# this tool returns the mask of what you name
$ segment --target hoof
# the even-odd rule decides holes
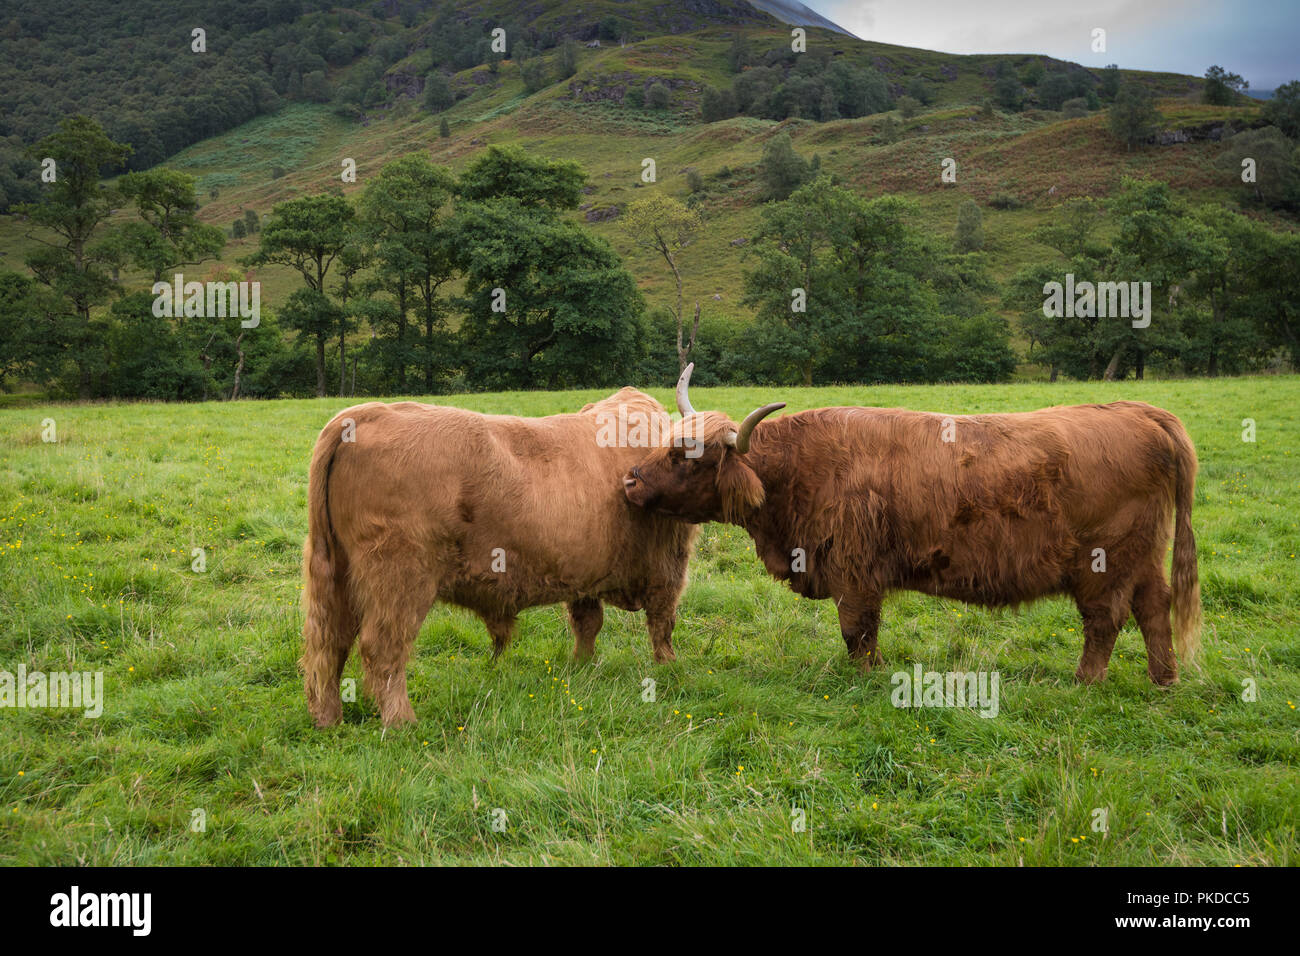
[[[410,703],[405,701],[405,705],[392,714],[383,715],[383,722],[386,727],[398,727],[416,722],[416,717]]]

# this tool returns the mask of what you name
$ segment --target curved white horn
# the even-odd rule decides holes
[[[736,433],[727,433],[727,444],[733,447],[740,454],[747,452],[751,435],[756,425],[766,417],[774,412],[786,407],[786,403],[781,402],[765,405],[752,411],[743,421]]]
[[[694,363],[690,363],[685,368],[680,377],[676,387],[676,401],[679,412],[683,418],[696,413],[691,405],[688,394],[690,378],[694,368]]]

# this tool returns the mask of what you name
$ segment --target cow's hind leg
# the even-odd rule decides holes
[[[877,645],[880,622],[881,602],[878,596],[856,594],[842,597],[836,602],[842,634],[849,656],[866,672],[874,665],[882,664],[883,660]]]
[[[582,598],[567,604],[570,627],[575,637],[574,652],[575,659],[589,658],[594,654],[595,640],[603,624],[603,606],[601,600],[594,598]]]
[[[407,691],[407,664],[416,636],[436,597],[437,585],[423,569],[414,567],[376,567],[368,574],[364,572],[357,576],[357,597],[363,596],[360,649],[365,676],[366,692],[376,701],[383,723],[388,726],[415,721],[415,716]]]
[[[317,593],[321,588],[317,582],[309,582],[308,606],[304,628],[304,646],[302,665],[308,709],[317,727],[326,727],[338,723],[342,714],[340,683],[346,661],[359,629],[359,622],[341,574],[324,584],[325,593]]]
[[[1156,564],[1138,583],[1134,591],[1132,605],[1133,613],[1142,632],[1147,652],[1149,678],[1157,685],[1167,686],[1177,681],[1177,663],[1173,648],[1170,619],[1171,593],[1160,564]]]

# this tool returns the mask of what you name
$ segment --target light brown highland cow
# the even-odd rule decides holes
[[[646,447],[611,447],[602,423],[620,415],[654,421],[656,434],[672,432],[663,407],[647,394],[628,388],[577,413],[540,418],[489,415],[411,402],[362,404],[342,411],[321,431],[312,457],[309,479],[309,529],[304,548],[304,673],[308,707],[318,727],[334,724],[341,716],[340,681],[345,661],[358,634],[366,686],[387,725],[415,720],[405,684],[408,657],[419,628],[436,600],[475,610],[487,626],[497,655],[509,644],[518,612],[530,606],[566,602],[577,656],[590,655],[603,621],[603,602],[631,611],[644,608],[656,662],[674,659],[671,637],[696,528],[631,507],[621,492],[621,476],[646,453]]]

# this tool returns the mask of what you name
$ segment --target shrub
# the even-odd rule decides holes
[[[655,109],[667,109],[670,103],[670,92],[667,86],[661,83],[656,82],[650,86],[645,95],[645,104],[648,108]]]
[[[955,236],[955,246],[958,251],[963,253],[977,251],[983,247],[984,241],[982,229],[982,217],[978,206],[973,199],[966,199],[959,208]]]
[[[1078,118],[1086,116],[1089,111],[1088,101],[1082,97],[1078,97],[1067,100],[1062,104],[1062,111],[1066,119]]]

